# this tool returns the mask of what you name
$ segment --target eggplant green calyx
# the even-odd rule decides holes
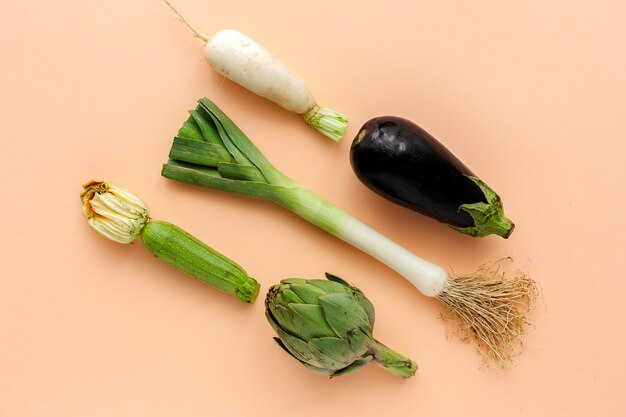
[[[471,180],[480,188],[488,202],[481,202],[461,205],[459,209],[469,214],[473,219],[475,226],[471,227],[458,227],[451,225],[447,225],[457,231],[476,237],[483,237],[492,234],[496,234],[506,239],[510,236],[513,231],[515,226],[504,214],[502,202],[499,196],[486,184],[478,178],[473,176],[466,176]]]
[[[373,338],[374,312],[373,306],[360,290],[340,278],[326,273],[327,280],[305,279],[292,278],[283,280],[269,289],[265,302],[266,318],[279,337],[274,340],[293,357],[313,371],[335,377],[355,371],[372,361],[399,377],[407,378],[414,375],[417,368],[415,362],[390,349]]]

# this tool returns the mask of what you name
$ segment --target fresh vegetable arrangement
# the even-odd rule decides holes
[[[515,226],[504,214],[500,197],[471,171],[445,147],[427,132],[409,120],[391,116],[373,118],[362,126],[352,144],[350,154],[352,168],[363,184],[387,199],[431,217],[462,233],[478,237],[495,234],[508,239]]]
[[[161,221],[153,220],[149,217],[149,210],[145,203],[135,195],[123,187],[114,183],[98,181],[91,181],[84,185],[81,196],[83,213],[89,224],[101,235],[111,240],[124,244],[133,243],[139,235],[145,247],[156,257],[182,271],[224,292],[232,294],[245,303],[253,303],[257,296],[260,286],[258,282],[249,276],[240,266],[173,224]]]
[[[169,162],[163,166],[162,175],[167,178],[190,184],[273,201],[333,235],[351,244],[384,263],[406,278],[424,295],[437,298],[458,322],[458,333],[473,341],[485,359],[506,367],[516,353],[517,341],[527,325],[526,315],[532,309],[537,290],[535,281],[523,274],[506,275],[498,271],[486,273],[482,272],[464,276],[450,276],[442,267],[420,258],[297,183],[275,168],[237,126],[210,100],[203,98],[180,129],[171,149]]]
[[[163,0],[192,32],[194,36],[206,42],[204,53],[206,60],[213,69],[225,77],[241,85],[251,91],[274,102],[287,110],[303,116],[305,122],[336,142],[341,139],[345,133],[348,121],[346,116],[331,109],[320,107],[304,82],[265,48],[247,36],[237,31],[229,29],[221,30],[211,36],[205,34],[199,31],[167,0]]]
[[[279,337],[274,339],[282,348],[308,368],[314,371],[334,377],[355,371],[370,362],[374,362],[395,375],[405,378],[413,376],[417,368],[416,363],[382,344],[372,337],[375,315],[373,306],[360,290],[338,277],[327,273],[327,280],[289,278],[270,288],[265,301],[266,318]]]
[[[521,338],[528,324],[527,315],[534,307],[538,292],[536,281],[522,273],[508,273],[496,264],[481,267],[476,273],[460,276],[449,275],[442,267],[417,256],[301,185],[275,168],[226,114],[207,98],[202,98],[179,129],[161,173],[166,178],[198,186],[272,201],[377,259],[407,279],[424,295],[438,299],[445,308],[444,319],[454,319],[453,332],[463,340],[473,342],[484,361],[507,367],[519,351]],[[460,232],[477,237],[493,234],[508,238],[515,226],[504,214],[500,197],[436,139],[411,121],[398,117],[387,116],[371,119],[362,126],[351,146],[350,159],[355,174],[366,186],[389,200],[434,218]],[[334,377],[355,371],[372,362],[400,377],[409,378],[415,374],[418,366],[412,360],[390,349],[373,337],[375,315],[373,305],[358,288],[334,275],[326,274],[326,280],[289,278],[270,288],[265,299],[265,316],[277,335],[275,340],[283,349],[309,369]],[[237,264],[173,224],[151,219],[146,203],[118,184],[90,180],[81,194],[83,214],[93,228],[106,238],[124,244],[132,243],[140,236],[145,247],[156,257],[175,268],[247,303],[255,302],[260,285]],[[162,0],[198,38],[206,42],[204,53],[206,60],[217,72],[290,111],[301,115],[307,123],[335,141],[341,140],[347,128],[347,116],[327,108],[320,108],[304,83],[271,53],[242,33],[227,28],[209,36],[193,27],[168,0]]]

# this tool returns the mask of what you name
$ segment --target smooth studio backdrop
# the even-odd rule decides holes
[[[626,411],[623,401],[626,342],[624,334],[624,240],[626,105],[626,9],[623,1],[333,1],[299,2],[283,0],[221,2],[176,0],[177,6],[204,32],[238,28],[270,49],[302,77],[322,104],[348,113],[351,123],[345,140],[337,145],[307,127],[297,117],[219,76],[203,61],[202,46],[159,0],[79,0],[6,2],[0,7],[0,134],[2,162],[0,166],[0,416],[5,417],[418,415],[422,416],[621,416]],[[376,261],[271,204],[167,181],[158,175],[178,127],[202,95],[213,99],[284,172],[420,255],[458,273],[472,272],[483,263],[510,256],[541,284],[544,301],[534,313],[526,349],[512,370],[483,369],[471,345],[446,340],[439,302],[422,297],[409,283]],[[350,142],[364,121],[381,114],[409,117],[435,136],[499,193],[517,227],[511,238],[471,239],[418,214],[385,201],[358,183],[348,161]],[[376,337],[419,363],[418,374],[404,381],[374,366],[334,380],[309,372],[277,347],[263,313],[263,296],[269,286],[287,277],[321,278],[327,270],[360,286],[377,308]],[[141,196],[151,208],[153,217],[174,222],[241,264],[263,285],[257,303],[247,306],[158,262],[140,244],[125,246],[105,240],[88,227],[80,212],[81,185],[92,178],[119,182]]]

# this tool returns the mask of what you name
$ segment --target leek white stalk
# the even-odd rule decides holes
[[[305,122],[326,136],[336,141],[340,140],[346,132],[348,120],[346,116],[329,108],[323,108],[318,105],[311,92],[304,82],[283,63],[261,45],[243,33],[230,29],[223,29],[210,36],[199,31],[167,0],[162,0],[171,9],[192,32],[194,36],[206,42],[204,53],[207,63],[216,71],[225,77],[237,83],[258,95],[268,99],[289,111],[302,116]]]
[[[301,217],[377,259],[406,278],[424,295],[433,297],[442,292],[448,278],[448,274],[443,268],[419,257],[367,225],[306,189],[301,187],[296,188],[280,189],[276,191],[275,201],[284,206]]]
[[[406,278],[424,295],[437,298],[445,305],[449,314],[458,320],[457,333],[462,337],[473,341],[485,359],[503,366],[509,365],[516,354],[517,340],[523,333],[527,323],[526,315],[533,307],[537,292],[536,283],[526,275],[506,276],[499,271],[480,271],[476,274],[459,277],[449,276],[444,269],[415,255],[302,186],[276,169],[234,123],[210,100],[203,98],[179,131],[170,151],[170,160],[163,166],[162,175],[167,178],[195,185],[273,201],[333,235],[351,244],[384,263]]]

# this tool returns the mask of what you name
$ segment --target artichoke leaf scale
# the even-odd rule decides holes
[[[291,303],[295,303],[299,304],[304,302],[296,293],[289,288],[286,288],[277,294],[277,303],[285,306]]]
[[[344,367],[352,362],[353,362],[354,358],[340,358],[338,360],[328,355],[332,352],[324,351],[312,344],[312,340],[308,342],[309,347],[309,351],[317,360],[321,367],[330,371],[335,371]]]
[[[289,286],[293,285],[294,284],[300,284],[304,285],[308,283],[310,280],[305,279],[301,278],[290,278],[282,280],[280,285]]]
[[[359,305],[363,308],[366,313],[370,323],[370,326],[373,328],[375,320],[375,311],[374,307],[370,301],[366,298],[362,292],[357,290],[354,295],[358,301]]]
[[[296,332],[302,339],[307,340],[319,337],[334,337],[338,336],[327,321],[322,307],[318,305],[308,304],[298,304],[290,303],[288,308],[294,316],[293,321]]]
[[[338,370],[331,374],[331,378],[332,378],[347,374],[358,370],[370,362],[374,358],[370,355],[367,356],[355,361],[349,365],[344,368]]]
[[[360,352],[361,355],[368,351],[371,344],[372,338],[372,329],[370,328],[364,329],[358,328],[352,330],[348,332],[345,338],[351,349],[355,352]]]
[[[335,275],[329,273],[325,273],[325,277],[329,280],[333,282],[339,283],[347,287],[355,288],[351,285],[351,284],[339,277]]]
[[[309,284],[319,288],[328,294],[339,293],[351,293],[351,287],[346,286],[337,282],[330,281],[326,280],[309,280]]]
[[[332,373],[333,377],[336,374],[326,369],[317,367],[309,364],[303,361],[294,355],[281,340],[280,338],[276,337],[274,339],[279,346],[292,357],[298,361],[303,365],[313,371],[317,373],[328,375]]]
[[[292,291],[302,299],[304,303],[311,304],[316,304],[319,297],[326,295],[326,293],[321,289],[315,286],[308,284],[292,284],[290,287]]]
[[[342,337],[346,335],[352,330],[356,328],[371,329],[371,325],[368,315],[361,305],[357,301],[353,295],[343,293],[332,293],[319,298],[319,303],[328,323],[336,333]],[[368,333],[372,334],[370,329]]]
[[[317,358],[310,351],[308,343],[300,339],[285,332],[281,329],[277,327],[276,331],[280,338],[283,342],[283,346],[290,351],[292,355],[302,362],[308,363],[318,367],[322,367]]]
[[[276,304],[271,306],[271,312],[275,319],[285,330],[293,335],[297,334],[296,328],[293,322],[293,315],[291,311],[286,307],[280,304]]]
[[[354,352],[346,340],[335,337],[325,337],[321,338],[317,338],[309,340],[309,344],[313,352],[321,352],[335,361],[340,363],[342,367],[360,357],[368,350],[366,348],[364,352]]]

